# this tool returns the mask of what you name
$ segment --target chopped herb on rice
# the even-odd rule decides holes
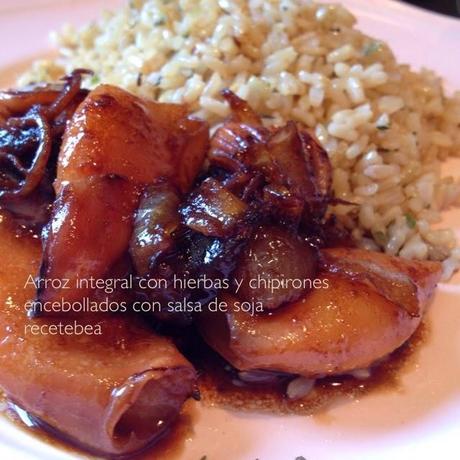
[[[382,49],[383,45],[383,43],[379,41],[371,41],[364,46],[363,51],[364,56],[369,56],[377,52]]]
[[[406,221],[409,228],[413,229],[416,227],[417,223],[415,216],[411,213],[409,212],[405,214]]]

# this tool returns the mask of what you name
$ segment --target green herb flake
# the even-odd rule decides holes
[[[97,85],[101,81],[99,76],[95,74],[95,75],[92,76],[89,81],[90,85]]]
[[[373,233],[374,240],[380,245],[385,245],[387,242],[387,236],[385,232],[383,231],[377,231]]]
[[[412,229],[414,229],[415,228],[417,223],[415,218],[413,214],[409,212],[405,214],[405,215],[407,226]]]
[[[370,42],[364,46],[363,51],[364,56],[369,56],[381,50],[382,48],[382,42],[378,41],[372,41]]]

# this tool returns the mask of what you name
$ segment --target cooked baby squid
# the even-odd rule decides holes
[[[281,308],[270,314],[251,315],[239,308],[238,298],[230,294],[223,295],[221,299],[229,306],[228,313],[205,313],[198,319],[200,331],[207,343],[239,370],[271,370],[313,377],[344,373],[369,366],[398,348],[413,334],[420,322],[428,301],[441,275],[441,265],[433,262],[407,261],[382,254],[349,248],[321,250],[323,261],[317,277],[321,282],[320,288],[311,290],[300,299]],[[398,272],[400,281],[395,289],[395,277]]]
[[[78,323],[71,319],[42,318],[34,320],[27,319],[25,308],[34,295],[33,285],[26,285],[31,272],[38,267],[41,251],[38,241],[31,238],[18,238],[4,222],[0,226],[0,250],[2,254],[2,269],[0,273],[0,386],[10,401],[29,412],[32,417],[38,418],[38,424],[64,439],[96,454],[110,457],[131,454],[158,440],[170,427],[178,415],[183,403],[193,393],[196,376],[193,366],[182,356],[170,340],[159,336],[141,323],[139,318],[125,315],[86,315],[78,318]]]
[[[51,221],[44,233],[44,251],[40,274],[41,279],[67,279],[71,281],[66,291],[49,287],[39,291],[34,313],[39,314],[44,311],[39,307],[46,302],[58,302],[63,298],[69,302],[78,301],[88,293],[77,288],[76,279],[102,278],[128,248],[133,228],[134,215],[143,189],[162,178],[173,183],[182,193],[188,189],[202,166],[208,141],[207,123],[188,118],[185,106],[169,104],[159,104],[142,100],[121,89],[107,85],[102,85],[88,95],[75,113],[66,131],[58,161],[57,177],[55,183],[57,198],[53,206]]]

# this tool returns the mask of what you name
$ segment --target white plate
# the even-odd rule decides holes
[[[298,455],[310,460],[384,459],[401,460],[442,458],[446,460],[459,458],[460,430],[460,274],[451,283],[440,285],[429,314],[430,334],[427,342],[415,356],[417,363],[401,375],[401,387],[397,390],[371,393],[359,400],[351,400],[331,409],[323,417],[273,416],[241,413],[215,408],[196,408],[193,432],[178,446],[163,454],[162,458],[197,460],[206,455],[209,460],[231,459],[294,460]],[[460,89],[460,21],[427,12],[387,0],[344,0],[357,16],[361,29],[371,35],[388,41],[400,59],[417,67],[426,66],[444,76],[449,90]],[[0,82],[11,76],[11,68],[33,56],[47,52],[47,31],[58,28],[64,21],[79,24],[97,15],[102,8],[120,4],[121,0],[0,0],[0,68],[10,68],[10,73],[1,72]],[[54,460],[82,458],[77,455],[51,447],[2,419],[0,423],[0,458],[19,460],[41,459]],[[456,228],[460,235],[460,214],[459,210],[446,213],[445,224]]]

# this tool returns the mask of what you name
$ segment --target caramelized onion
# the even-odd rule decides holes
[[[221,93],[224,98],[229,104],[232,112],[231,115],[231,119],[236,122],[241,123],[258,126],[262,126],[261,120],[259,116],[254,112],[247,102],[240,98],[229,89],[224,89]]]
[[[178,210],[180,199],[176,189],[171,183],[165,180],[158,181],[158,183],[148,186],[145,190],[139,204],[134,223],[134,227],[129,249],[137,274],[141,276],[147,275],[151,266],[165,253],[173,247],[174,243],[172,233],[176,231],[180,224],[180,218]]]
[[[69,75],[62,78],[65,83],[63,90],[59,93],[58,97],[53,102],[53,103],[46,108],[46,114],[49,119],[53,119],[63,111],[80,92],[81,81],[83,75],[92,75],[93,71],[86,69],[76,69]]]
[[[77,106],[86,97],[87,91],[80,88],[82,76],[90,71],[78,69],[64,79],[64,85],[33,86],[17,91],[8,91],[0,92],[0,103],[2,123],[0,130],[0,203],[15,215],[26,221],[31,228],[38,224],[43,225],[45,220],[42,211],[47,210],[54,197],[51,185],[55,177],[56,163],[56,155],[67,120],[71,117]],[[25,210],[29,211],[32,206],[36,206],[36,212],[22,212]],[[40,214],[40,219],[26,217]],[[36,196],[31,198],[32,191]]]
[[[19,197],[27,195],[36,188],[42,179],[50,156],[52,143],[50,126],[45,116],[39,110],[20,120],[20,125],[27,126],[32,123],[36,124],[39,129],[40,136],[39,143],[36,153],[29,168],[23,167],[17,158],[11,154],[4,152],[0,152],[0,159],[9,161],[19,174],[23,176],[16,189],[6,189],[0,190],[0,199],[6,200],[15,197]]]
[[[327,154],[311,135],[294,122],[289,122],[283,127],[268,130],[262,126],[260,119],[245,102],[227,89],[222,93],[232,108],[231,116],[215,133],[211,140],[211,147],[209,156],[211,164],[225,170],[232,176],[226,180],[231,185],[235,177],[239,180],[245,175],[259,178],[257,182],[252,182],[251,194],[246,194],[242,199],[250,201],[262,194],[263,207],[271,213],[297,226],[302,220],[306,223],[323,220],[328,205],[332,199],[332,168]]]
[[[307,199],[313,195],[315,191],[301,147],[302,147],[295,122],[288,122],[286,125],[275,132],[270,139],[267,145],[272,163],[270,170],[270,181],[276,184],[285,185],[290,191],[296,195],[301,196]]]
[[[328,205],[332,198],[332,167],[327,153],[311,135],[306,130],[299,130],[299,136],[301,141],[303,154],[304,154],[309,171],[311,180],[315,190],[314,195],[308,199],[311,214],[317,218],[323,216],[326,211]]]
[[[49,105],[53,103],[62,91],[62,85],[30,85],[30,86],[17,90],[0,91],[0,106],[8,116],[17,116],[25,113],[34,105]]]
[[[263,195],[264,203],[272,215],[278,216],[281,221],[285,221],[296,225],[300,222],[304,209],[304,201],[302,198],[291,193],[287,187],[280,185],[275,185],[269,184],[263,188]]]
[[[259,168],[269,163],[268,153],[265,145],[269,135],[269,130],[263,127],[260,119],[249,106],[246,101],[242,100],[229,90],[224,90],[222,93],[224,97],[229,103],[232,110],[231,116],[222,126],[218,128],[211,140],[209,157],[212,164],[225,168],[233,172],[241,171],[253,166]]]
[[[217,130],[211,141],[211,148],[209,157],[212,164],[226,168],[234,172],[247,169],[248,166],[252,166],[261,167],[269,162],[265,142],[268,136],[268,131],[264,128],[229,121]]]
[[[185,205],[180,211],[185,225],[194,230],[204,235],[209,236],[227,237],[233,235],[238,225],[243,221],[247,206],[243,201],[223,187],[219,182],[212,178],[207,178],[190,196]]]

